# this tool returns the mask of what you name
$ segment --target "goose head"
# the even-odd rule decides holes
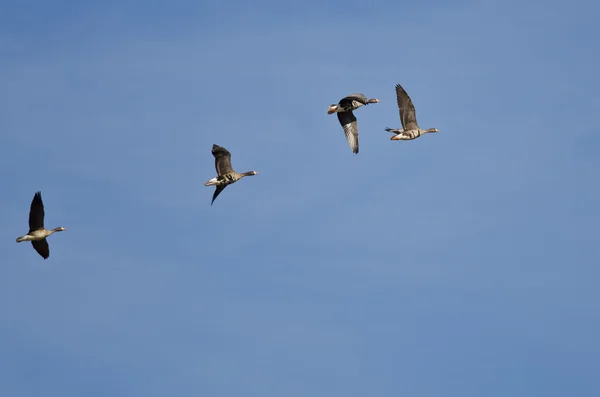
[[[250,171],[246,172],[242,175],[247,176],[251,176],[256,175],[259,173],[256,171]]]
[[[380,101],[381,100],[374,98],[369,99],[367,102],[370,103],[379,103]]]
[[[63,227],[58,227],[52,230],[55,232],[65,231],[67,229]]]
[[[431,128],[427,130],[426,131],[426,132],[431,133],[441,132],[436,128]]]

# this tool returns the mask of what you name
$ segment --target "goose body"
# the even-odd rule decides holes
[[[215,166],[217,174],[217,177],[211,179],[205,182],[205,186],[216,186],[216,189],[213,195],[211,203],[211,206],[220,193],[229,185],[236,182],[246,176],[251,176],[259,174],[255,171],[250,171],[242,173],[239,173],[234,170],[231,165],[231,153],[224,148],[213,143],[212,153],[215,158]]]
[[[344,131],[347,140],[354,154],[358,154],[359,149],[358,131],[357,120],[352,112],[362,106],[367,105],[370,103],[376,103],[381,102],[375,98],[369,99],[361,93],[356,93],[347,96],[341,99],[338,104],[331,104],[327,113],[329,114],[336,113],[339,121]]]
[[[64,227],[58,227],[54,229],[48,230],[44,228],[44,219],[45,215],[43,201],[42,202],[41,192],[36,192],[31,203],[29,217],[29,231],[26,235],[18,237],[16,240],[17,243],[31,240],[33,248],[37,251],[39,255],[46,259],[49,257],[49,246],[46,239],[49,236],[54,233],[66,230]]]
[[[396,95],[400,116],[400,120],[402,125],[402,129],[385,128],[386,131],[394,133],[395,135],[391,137],[391,140],[412,140],[417,138],[424,134],[429,133],[439,132],[439,130],[435,128],[426,129],[422,129],[418,126],[416,118],[416,111],[411,99],[401,85],[397,83],[396,88]]]

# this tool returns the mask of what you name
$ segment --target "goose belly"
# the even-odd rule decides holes
[[[410,130],[406,131],[403,131],[397,138],[397,139],[402,140],[412,140],[417,138],[421,136],[421,132],[418,130]]]
[[[205,186],[225,186],[235,182],[239,179],[235,174],[225,174],[211,179],[205,182]]]
[[[36,230],[28,234],[33,236],[33,239],[31,240],[39,240],[43,239],[47,237],[52,233],[44,229],[38,229],[40,230]]]
[[[237,175],[233,174],[225,174],[218,177],[219,183],[219,185],[228,185],[237,181],[239,178]]]
[[[44,230],[37,230],[25,235],[18,238],[17,237],[17,242],[30,241],[36,241],[41,240],[47,237],[48,233]]]

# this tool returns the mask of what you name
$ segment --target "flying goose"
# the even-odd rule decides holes
[[[43,200],[42,202],[41,192],[37,191],[35,194],[30,206],[29,221],[29,232],[25,235],[17,238],[15,242],[31,241],[33,248],[46,260],[49,256],[49,246],[46,239],[52,233],[67,230],[63,227],[59,227],[51,230],[44,229],[44,218],[45,214]]]
[[[391,137],[391,140],[412,140],[417,138],[426,133],[435,132],[439,132],[439,130],[435,128],[424,130],[419,127],[416,120],[416,114],[414,106],[411,99],[401,85],[397,84],[395,87],[401,123],[403,128],[401,129],[397,129],[385,128],[385,130],[397,134]]]
[[[236,182],[246,176],[251,176],[259,174],[255,171],[250,171],[243,173],[238,173],[234,171],[231,165],[231,155],[229,151],[222,147],[215,144],[212,145],[212,153],[215,158],[215,166],[217,173],[217,177],[211,179],[205,182],[205,186],[217,186],[212,198],[211,206],[217,197],[228,185]]]
[[[347,141],[352,149],[353,153],[357,154],[359,150],[358,133],[357,120],[353,113],[353,110],[370,103],[376,103],[380,102],[377,98],[368,99],[361,93],[356,93],[347,96],[341,99],[338,104],[329,105],[328,114],[337,113],[338,119],[344,131]]]

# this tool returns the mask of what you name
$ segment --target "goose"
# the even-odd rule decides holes
[[[212,149],[212,153],[215,158],[215,166],[217,173],[217,177],[211,179],[205,182],[205,186],[217,186],[212,198],[211,206],[219,194],[229,185],[236,182],[246,176],[251,176],[259,174],[255,171],[250,171],[242,173],[238,173],[234,171],[231,165],[231,153],[223,147],[213,144]]]
[[[46,238],[55,232],[65,231],[65,227],[60,227],[50,230],[44,229],[44,215],[45,217],[44,206],[40,191],[35,193],[35,194],[30,206],[29,221],[29,232],[25,235],[17,238],[15,242],[31,241],[33,247],[37,252],[41,256],[46,259],[50,256],[49,247]]]
[[[424,130],[419,127],[416,120],[416,115],[415,108],[410,97],[402,87],[400,84],[396,84],[396,94],[401,123],[403,128],[399,129],[385,128],[386,131],[397,134],[391,137],[391,140],[412,140],[417,138],[426,133],[432,133],[439,132],[439,130],[435,128]]]
[[[330,104],[327,114],[337,113],[338,119],[344,131],[347,140],[354,154],[358,154],[359,150],[358,133],[357,120],[352,111],[361,107],[361,106],[380,102],[377,98],[367,99],[366,96],[361,93],[356,93],[347,96],[341,99],[338,104]]]

